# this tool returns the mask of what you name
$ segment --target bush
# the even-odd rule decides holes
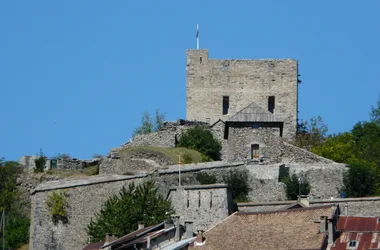
[[[5,243],[6,249],[17,249],[29,241],[29,232],[30,220],[26,217],[19,214],[10,214],[6,216],[5,235]],[[2,239],[0,239],[0,245],[2,245]]]
[[[46,163],[47,159],[44,155],[42,151],[42,149],[40,149],[39,157],[36,159],[35,160],[35,166],[36,166],[34,170],[35,173],[42,172],[44,172],[44,170]]]
[[[189,129],[182,133],[177,145],[177,147],[183,147],[191,149],[196,150],[211,158],[213,160],[220,160],[220,155],[221,145],[219,141],[215,139],[210,131],[197,126]]]
[[[346,194],[347,197],[356,197],[371,196],[376,194],[376,189],[375,172],[374,167],[369,164],[353,164],[349,166],[349,170],[344,173],[343,181],[344,185],[343,190]]]
[[[192,158],[192,155],[189,153],[184,153],[182,157],[183,157],[183,163],[185,164],[189,164],[194,162]]]
[[[310,185],[306,177],[304,176],[298,176],[294,174],[289,177],[285,178],[284,178],[283,182],[285,183],[286,187],[285,189],[287,198],[289,200],[297,200],[299,194],[302,195],[308,195],[310,191]]]
[[[87,227],[87,232],[90,237],[92,242],[103,240],[106,233],[111,233],[122,236],[136,230],[138,223],[142,222],[147,226],[153,225],[168,219],[174,212],[170,201],[163,198],[163,196],[159,193],[154,181],[148,181],[136,187],[133,182],[128,188],[124,187],[120,190],[119,195],[115,195],[109,198],[102,207],[101,211],[92,218],[90,223]]]
[[[249,201],[248,197],[247,196],[249,192],[251,189],[249,185],[249,178],[248,171],[246,170],[231,170],[223,176],[223,180],[230,188],[232,192],[232,195],[234,202],[245,202]]]
[[[60,220],[64,223],[68,223],[67,213],[68,205],[67,196],[68,196],[66,192],[62,191],[63,192],[53,191],[48,197],[46,203],[47,206],[49,211],[52,216],[53,222],[56,223]]]
[[[201,185],[214,184],[217,182],[217,178],[213,175],[208,174],[203,172],[200,172],[196,174],[196,179]]]

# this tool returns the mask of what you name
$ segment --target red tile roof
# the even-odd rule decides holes
[[[101,246],[102,247],[104,245],[105,241],[98,241],[100,242],[91,243],[85,246],[82,250],[99,250]]]
[[[367,217],[345,216],[340,216],[337,225],[337,230],[340,231],[361,232],[376,232],[374,231],[380,232],[380,228],[379,217]]]
[[[193,249],[203,250],[246,249],[274,250],[277,249],[321,249],[326,239],[326,233],[319,233],[320,224],[313,222],[324,216],[332,218],[336,211],[336,206],[322,206],[320,207],[302,208],[296,209],[257,213],[236,213],[230,216],[205,233],[205,245]]]
[[[346,216],[340,216],[337,223],[336,230],[342,232],[339,237],[331,248],[331,250],[341,250],[352,249],[359,250],[376,249],[380,249],[380,228],[379,217],[368,217]],[[348,248],[351,241],[355,246],[357,248]]]
[[[349,244],[350,241],[356,241],[356,247],[358,248],[354,248],[352,249],[358,250],[379,249],[380,244],[380,237],[379,233],[365,232],[364,233],[360,232],[343,232],[340,236],[334,243],[334,244],[331,248],[331,250],[343,250],[350,249],[352,248],[347,248]]]

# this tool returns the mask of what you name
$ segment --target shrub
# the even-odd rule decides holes
[[[231,170],[223,176],[223,180],[231,189],[234,202],[245,202],[249,201],[247,196],[251,189],[249,185],[249,178],[248,171],[246,170],[238,170],[234,169],[236,170]]]
[[[217,178],[213,175],[207,173],[201,172],[200,172],[196,174],[196,179],[201,185],[214,184],[217,182]]]
[[[62,192],[57,191],[53,191],[48,197],[46,203],[47,206],[49,211],[52,216],[53,222],[56,223],[60,220],[64,223],[68,223],[67,213],[68,205],[67,196],[68,196],[66,192],[62,191]]]
[[[188,164],[193,163],[193,160],[191,154],[187,153],[185,153],[184,155],[183,153],[182,159],[183,157],[183,162],[184,164]]]
[[[220,160],[220,155],[221,145],[219,141],[215,139],[210,131],[206,129],[197,126],[189,129],[182,133],[177,145],[177,147],[183,147],[199,151],[200,152],[214,160]]]
[[[306,177],[304,176],[298,176],[294,174],[289,177],[286,178],[282,181],[285,183],[286,187],[285,189],[287,198],[289,200],[296,200],[298,197],[298,195],[305,195],[309,194],[310,190],[310,185]]]
[[[369,164],[362,163],[360,164],[353,164],[349,166],[349,170],[344,173],[343,180],[344,185],[343,190],[346,194],[347,197],[356,197],[371,196],[376,194],[376,183],[375,178],[376,174],[374,167]]]
[[[136,187],[133,183],[128,186],[121,189],[118,195],[111,196],[102,207],[101,211],[94,216],[96,217],[91,219],[90,223],[87,227],[87,232],[90,237],[92,242],[102,240],[105,234],[110,233],[116,234],[122,236],[136,230],[138,223],[142,222],[147,226],[153,225],[168,219],[174,212],[170,200],[167,200],[159,193],[154,181],[148,181]]]
[[[46,164],[47,159],[44,155],[42,151],[42,149],[40,149],[40,151],[39,155],[37,159],[35,159],[35,166],[36,166],[34,170],[35,173],[42,172],[43,172]]]

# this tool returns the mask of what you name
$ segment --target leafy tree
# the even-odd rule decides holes
[[[346,194],[347,197],[359,197],[375,195],[376,193],[376,185],[375,180],[376,176],[374,168],[369,164],[354,164],[350,166],[348,171],[344,175],[343,181],[344,185],[343,190]]]
[[[295,145],[304,148],[308,150],[315,146],[321,145],[326,137],[328,131],[328,127],[324,122],[321,116],[318,115],[309,119],[308,121],[305,121],[298,125],[298,129],[296,138],[294,142]]]
[[[20,213],[16,213],[12,212],[13,213],[9,213],[6,215],[5,234],[5,243],[6,249],[17,249],[28,242],[29,238],[29,232],[30,220],[24,215]],[[2,245],[2,239],[0,239],[0,245]]]
[[[370,121],[376,123],[378,125],[380,125],[380,96],[377,102],[376,106],[372,106],[371,108],[370,115]]]
[[[214,160],[220,160],[220,155],[221,145],[219,141],[213,137],[212,133],[208,130],[198,126],[186,130],[182,133],[180,138],[176,146],[179,147],[183,147],[199,151],[200,152]]]
[[[158,109],[157,108],[155,115],[155,119],[152,118],[148,111],[145,111],[142,116],[141,121],[141,125],[135,129],[132,136],[147,134],[160,130],[163,126],[165,119],[165,113],[160,113]]]
[[[43,172],[46,164],[47,159],[45,155],[43,153],[41,148],[40,151],[39,155],[37,159],[35,159],[35,164],[36,166],[34,170],[35,173],[42,172]]]
[[[28,242],[29,231],[29,220],[25,214],[23,214],[22,209],[23,204],[20,199],[20,192],[17,188],[17,180],[20,176],[22,172],[22,169],[17,162],[11,161],[5,161],[4,158],[1,158],[0,163],[0,215],[4,210],[6,213],[5,238],[5,246],[11,249],[15,249]],[[0,238],[1,246],[2,244],[1,240]]]
[[[358,157],[363,159],[368,162],[373,162],[380,167],[380,126],[373,122],[359,122],[353,127],[352,132],[356,146],[356,149],[358,153]]]
[[[357,149],[353,134],[346,132],[345,133],[329,136],[331,137],[326,138],[325,142],[312,148],[311,151],[316,154],[332,160],[336,162],[349,164],[356,163],[360,161],[357,156]]]
[[[19,195],[17,188],[17,180],[22,173],[22,169],[17,162],[9,161],[3,161],[0,167],[0,211],[4,210],[8,210],[18,197]]]
[[[310,185],[306,177],[304,176],[297,176],[296,174],[292,174],[291,176],[284,179],[283,181],[286,186],[285,191],[286,191],[286,195],[288,200],[296,200],[298,197],[298,195],[305,195],[309,194],[310,190]]]
[[[248,200],[248,194],[251,189],[249,185],[249,178],[248,171],[246,170],[240,170],[234,169],[236,170],[231,170],[223,176],[223,180],[230,188],[232,192],[232,195],[234,202],[247,202]]]
[[[115,195],[111,197],[106,201],[101,210],[91,221],[87,228],[88,234],[93,242],[101,240],[105,237],[106,233],[113,233],[122,236],[136,230],[138,223],[141,222],[148,226],[161,222],[167,219],[174,211],[169,200],[165,200],[162,195],[158,193],[158,189],[155,185],[154,181],[150,180],[136,187],[133,183],[128,186],[128,188],[124,187],[120,190],[119,195]]]

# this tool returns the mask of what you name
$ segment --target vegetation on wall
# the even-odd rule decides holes
[[[176,146],[179,147],[183,147],[199,151],[206,156],[213,160],[220,160],[220,156],[221,144],[218,140],[213,137],[212,133],[208,130],[198,126],[186,130],[182,133],[180,138]],[[205,161],[208,159],[204,159]]]
[[[134,136],[146,134],[160,130],[163,126],[165,119],[165,113],[160,113],[158,109],[157,109],[155,114],[155,118],[152,118],[148,111],[145,111],[142,116],[141,121],[141,125],[135,129],[132,135],[134,138]]]
[[[301,175],[299,176],[295,174],[292,174],[292,175],[283,179],[283,183],[287,186],[285,188],[286,195],[288,200],[297,200],[299,194],[300,195],[308,195],[310,191],[310,184],[306,177]]]
[[[62,221],[63,223],[67,223],[68,221],[68,203],[67,196],[68,196],[67,192],[63,191],[52,191],[48,196],[46,202],[47,207],[52,217],[54,223],[58,223],[58,221]]]
[[[232,192],[232,195],[234,202],[245,202],[249,201],[248,197],[248,193],[252,190],[251,189],[249,185],[249,177],[248,170],[243,170],[233,169],[235,170],[231,170],[225,174],[224,173],[223,179],[224,183],[228,185]]]
[[[122,236],[136,230],[139,222],[143,222],[147,226],[153,225],[169,218],[174,212],[170,201],[164,199],[162,195],[159,193],[154,181],[150,180],[145,182],[138,186],[133,183],[126,187],[124,187],[120,190],[119,195],[115,195],[109,198],[103,205],[101,211],[92,218],[87,228],[88,235],[89,235],[92,242],[103,240],[107,233],[111,233]]]
[[[217,179],[214,175],[203,172],[198,172],[196,175],[196,180],[202,185],[214,184],[217,183]]]
[[[47,159],[45,155],[43,153],[41,148],[40,151],[40,152],[37,159],[35,159],[35,167],[34,172],[36,173],[45,171],[44,170]]]

